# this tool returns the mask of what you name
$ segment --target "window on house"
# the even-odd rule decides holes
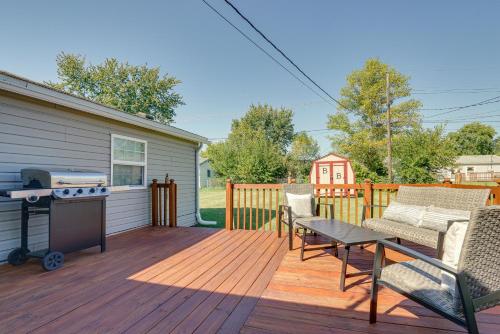
[[[146,185],[147,142],[143,140],[117,135],[112,135],[111,139],[112,155],[111,153],[112,175],[112,185],[115,186],[124,186],[122,185],[141,187]]]
[[[207,170],[207,177],[210,178],[211,176],[211,170]]]
[[[474,172],[474,167],[467,167],[467,172]]]

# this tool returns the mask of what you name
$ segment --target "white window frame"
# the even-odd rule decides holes
[[[135,166],[143,166],[143,185],[124,185],[131,189],[143,189],[147,188],[147,141],[142,139],[116,134],[111,134],[111,185],[114,186],[113,181],[113,169],[114,171],[113,165],[116,164]],[[114,160],[114,142],[115,138],[123,139],[128,140],[144,143],[144,163],[137,162],[118,160]]]

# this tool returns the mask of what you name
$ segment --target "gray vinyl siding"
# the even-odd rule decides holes
[[[110,180],[111,168],[111,133],[147,140],[147,178],[149,184],[153,178],[164,180],[166,172],[178,185],[178,224],[183,227],[195,224],[195,160],[196,144],[191,142],[135,127],[122,123],[35,101],[22,99],[0,93],[0,189],[8,189],[21,187],[19,170],[26,167],[57,167],[81,169],[90,169],[105,172]],[[107,199],[107,234],[117,233],[150,224],[150,189],[137,189],[114,193]],[[20,201],[14,201],[0,197],[0,261],[4,261],[9,251],[20,245]],[[30,219],[30,246],[32,250],[46,247],[48,238],[47,233],[48,228],[46,216],[35,216]]]

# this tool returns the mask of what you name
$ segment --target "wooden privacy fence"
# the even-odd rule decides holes
[[[168,179],[166,178],[164,183],[158,183],[157,179],[152,179],[151,189],[152,211],[152,226],[162,226],[177,227],[177,185],[173,179]]]
[[[279,206],[282,202],[282,184],[234,184],[227,180],[226,185],[226,217],[225,225],[226,229],[263,230],[278,230],[278,212]],[[394,199],[401,184],[373,184],[370,180],[366,180],[359,184],[314,184],[317,203],[333,204],[334,210],[334,218],[354,224],[360,225],[363,217],[381,217],[383,213],[383,205],[387,205]],[[447,179],[443,183],[433,184],[407,184],[407,186],[428,187],[443,187],[473,189],[481,189],[488,188],[491,192],[488,204],[500,204],[500,186],[489,186],[454,184]],[[321,216],[326,217],[325,205],[321,205]],[[372,208],[373,204],[378,206]]]

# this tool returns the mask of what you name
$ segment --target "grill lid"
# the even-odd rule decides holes
[[[30,189],[44,189],[84,187],[96,187],[107,186],[107,178],[106,174],[100,172],[85,170],[61,169],[26,168],[21,170],[21,177],[23,184],[23,188]]]

